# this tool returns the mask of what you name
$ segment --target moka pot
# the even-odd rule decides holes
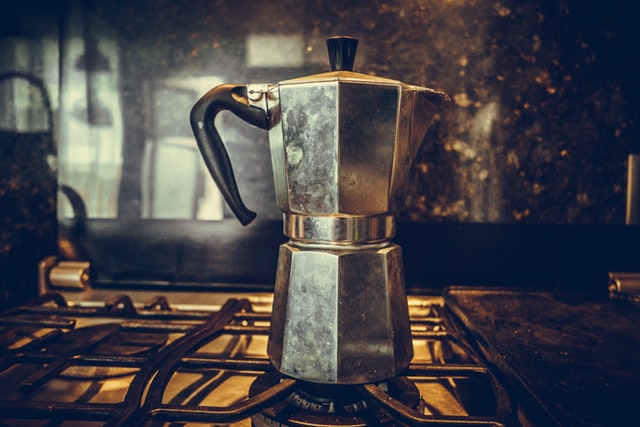
[[[277,204],[283,212],[284,233],[290,240],[280,246],[267,354],[275,368],[285,375],[311,382],[333,384],[360,384],[384,380],[400,374],[408,365],[413,355],[403,269],[401,248],[390,240],[396,235],[394,217],[405,196],[410,165],[435,115],[438,102],[449,98],[444,93],[387,79],[352,72],[357,40],[347,37],[334,37],[327,41],[332,71],[270,84],[223,84],[206,93],[193,107],[190,118],[193,131],[208,169],[233,213],[246,226],[256,215],[246,208],[238,192],[228,154],[213,122],[218,112],[228,110],[247,122],[268,131]]]

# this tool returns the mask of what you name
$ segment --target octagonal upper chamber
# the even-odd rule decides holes
[[[348,71],[335,71],[318,75],[285,81],[269,88],[269,114],[271,125],[269,132],[275,186],[279,207],[286,212],[307,215],[327,215],[370,216],[394,212],[404,196],[410,165],[435,113],[435,109],[429,98],[442,95],[429,89],[408,85],[392,80],[378,78]]]

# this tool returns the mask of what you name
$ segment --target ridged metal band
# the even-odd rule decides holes
[[[350,243],[365,243],[387,240],[395,236],[395,222],[393,216],[389,215],[367,216],[338,216],[334,215],[318,216],[311,216],[292,213],[284,213],[284,234],[290,238],[306,241],[315,242]]]

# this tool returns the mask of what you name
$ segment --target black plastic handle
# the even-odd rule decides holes
[[[226,110],[230,111],[248,123],[266,130],[268,126],[267,112],[249,105],[246,86],[234,84],[224,84],[215,87],[204,95],[194,106],[191,111],[190,118],[191,125],[200,151],[208,170],[230,208],[241,224],[247,225],[256,217],[256,213],[247,208],[240,197],[232,167],[227,151],[221,138],[215,127],[214,121],[217,114],[221,111]]]

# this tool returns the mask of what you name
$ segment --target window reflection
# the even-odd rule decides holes
[[[77,6],[65,11],[67,20],[63,24],[63,36],[60,42],[61,50],[60,63],[61,75],[58,158],[60,183],[74,188],[84,201],[89,217],[112,218],[117,216],[118,187],[122,163],[123,129],[121,103],[118,88],[120,77],[118,67],[119,63],[118,48],[115,38],[104,34],[103,26],[86,11]],[[59,215],[65,218],[72,215],[70,205],[61,203]]]
[[[182,78],[166,79],[152,86],[150,90],[150,117],[153,124],[145,143],[141,176],[143,192],[142,218],[219,220],[224,218],[224,212],[222,199],[214,183],[205,173],[205,167],[194,140],[186,115],[202,93],[223,81],[213,76],[204,78]]]
[[[236,41],[236,51],[229,53],[234,59],[217,62],[208,68],[188,62],[202,54],[194,50],[182,65],[165,66],[162,61],[179,61],[173,55],[189,52],[188,42],[154,33],[150,40],[140,36],[132,43],[113,20],[106,19],[99,3],[71,2],[68,10],[63,11],[60,66],[61,72],[59,150],[59,182],[76,190],[84,202],[89,218],[130,218],[219,220],[229,213],[205,167],[196,145],[188,119],[191,108],[204,93],[218,84],[229,81],[248,83],[236,70],[248,68],[262,70],[287,68],[290,72],[303,66],[305,61],[305,44],[302,34],[249,34]],[[216,119],[223,121],[220,131],[233,163],[241,192],[245,193],[245,200],[265,218],[279,218],[273,191],[266,132],[249,129],[224,112]],[[66,218],[74,216],[71,206],[63,197],[59,204],[59,217]],[[151,45],[159,40],[172,44],[156,51]]]

